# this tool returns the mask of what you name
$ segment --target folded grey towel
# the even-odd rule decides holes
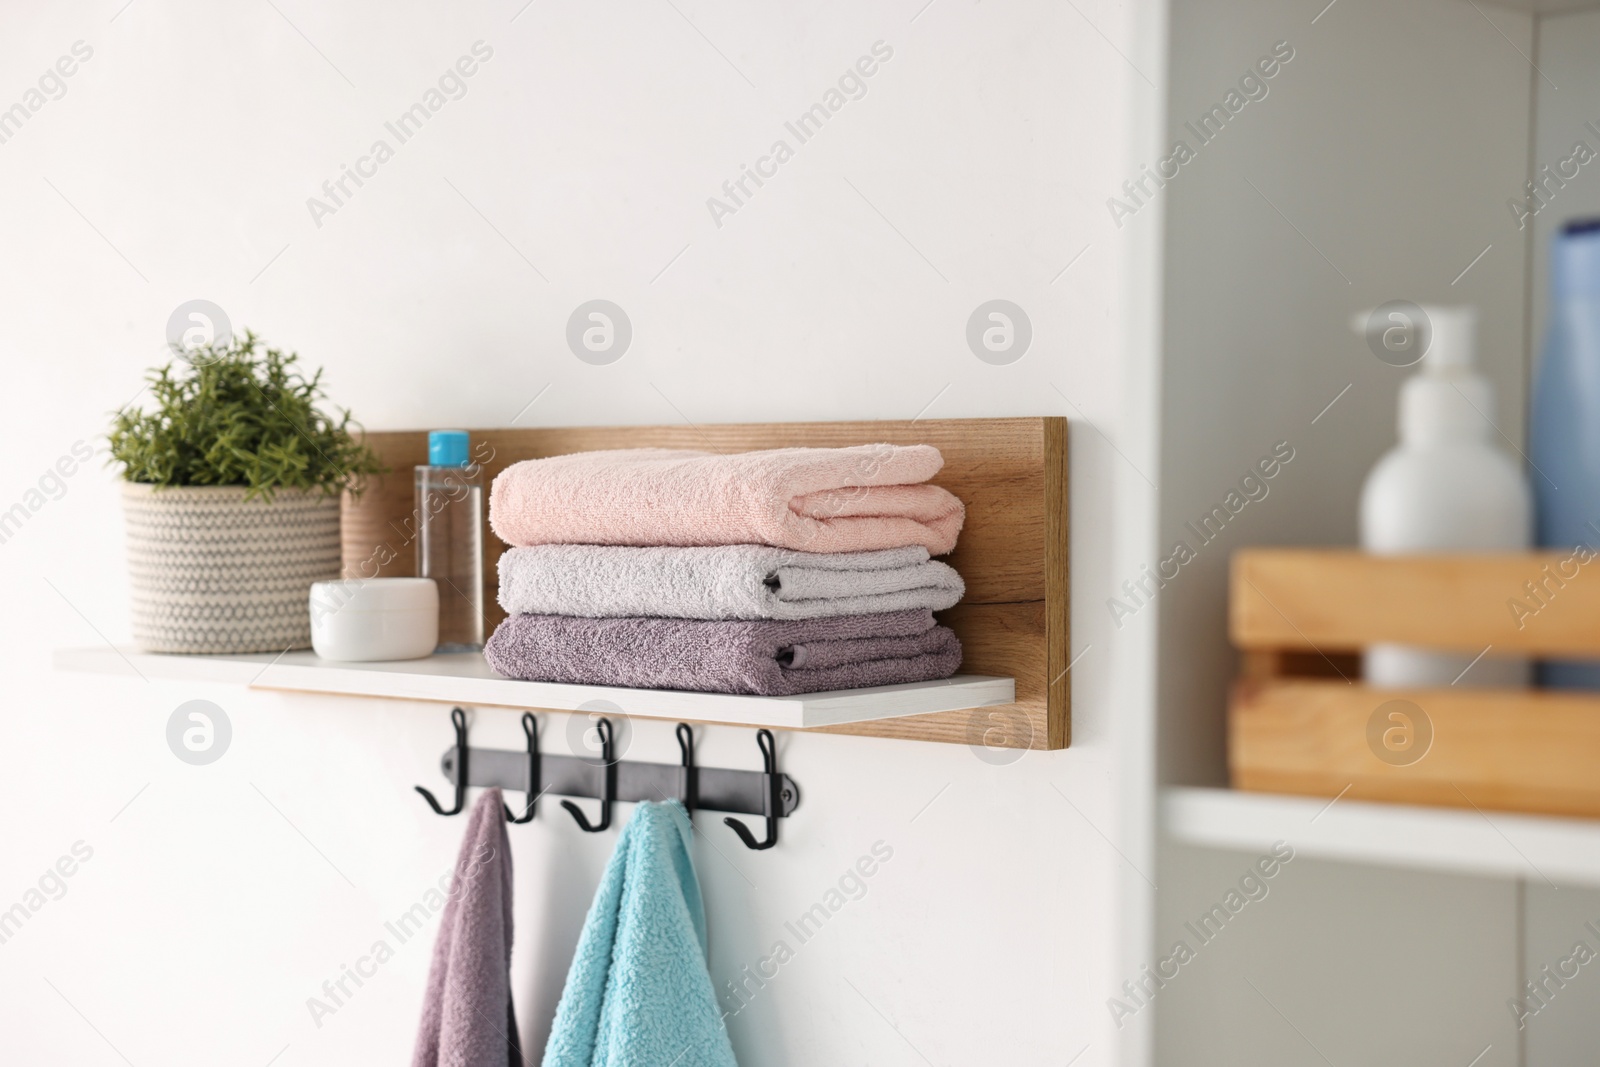
[[[929,609],[802,620],[692,620],[661,618],[594,618],[525,614],[509,615],[487,642],[484,654],[491,668],[505,677],[536,681],[766,695],[786,695],[923,681],[951,676],[960,665],[961,647],[954,632],[936,624]]]
[[[697,619],[797,619],[890,612],[914,609],[942,610],[953,606],[965,592],[961,578],[949,565],[931,560],[922,545],[855,553],[808,553],[761,545],[701,547],[642,547],[566,544],[508,548],[499,560],[499,603],[508,614],[543,614],[597,617],[663,617]]]

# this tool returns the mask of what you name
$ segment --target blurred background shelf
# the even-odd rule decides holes
[[[778,697],[543,683],[505,679],[494,674],[479,653],[438,654],[424,659],[382,663],[332,663],[309,651],[272,654],[194,656],[153,654],[109,647],[56,650],[52,662],[60,670],[244,685],[249,688],[561,711],[595,710],[632,716],[776,728],[801,729],[1012,704],[1015,690],[1012,678],[971,675],[920,683]]]
[[[1528,880],[1540,884],[1600,886],[1600,821],[1584,819],[1361,802],[1348,799],[1298,797],[1215,788],[1173,787],[1162,792],[1162,822],[1168,838],[1192,846],[1260,853],[1279,841],[1287,842],[1299,856],[1386,866]]]

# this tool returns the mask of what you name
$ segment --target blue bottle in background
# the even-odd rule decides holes
[[[1529,428],[1531,479],[1536,498],[1537,541],[1545,549],[1570,553],[1580,544],[1600,549],[1600,218],[1569,221],[1551,241],[1551,302],[1547,332],[1535,378]],[[1600,661],[1547,661],[1540,666],[1540,683],[1555,688],[1600,689]],[[1600,560],[1594,561],[1571,580],[1600,580]],[[1540,595],[1560,596],[1559,587]]]

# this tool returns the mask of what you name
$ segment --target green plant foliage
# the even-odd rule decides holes
[[[269,499],[277,489],[317,490],[332,496],[347,488],[359,494],[366,476],[385,472],[375,452],[356,439],[349,411],[337,409],[331,416],[316,406],[323,398],[320,369],[307,380],[294,367],[298,355],[265,346],[248,330],[243,339],[229,338],[191,351],[147,375],[155,404],[151,411],[126,408],[116,413],[108,439],[113,462],[121,463],[124,480],[166,486],[247,486],[248,496]]]

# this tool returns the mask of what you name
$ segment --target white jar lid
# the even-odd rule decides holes
[[[438,608],[438,592],[435,580],[426,578],[375,578],[316,582],[311,585],[310,604],[313,613],[352,612],[404,612],[413,611],[436,612]]]

